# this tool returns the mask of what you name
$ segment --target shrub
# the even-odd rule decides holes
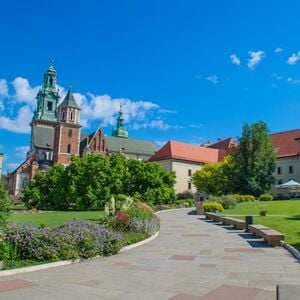
[[[3,229],[6,227],[8,218],[10,216],[11,212],[11,205],[12,203],[9,197],[7,190],[5,189],[3,181],[0,178],[0,230],[1,228]]]
[[[202,205],[202,206],[204,210],[204,212],[222,212],[224,209],[222,205],[223,204],[221,204],[217,202],[213,202],[207,201],[209,202],[204,202]]]
[[[266,210],[262,210],[259,212],[260,216],[266,216],[267,215],[267,211]]]
[[[225,196],[216,197],[212,196],[211,199],[212,199],[211,201],[220,203],[223,207],[225,209],[232,208],[236,206],[236,202],[237,202],[235,198],[231,195],[223,195]]]
[[[194,197],[194,193],[193,193],[190,191],[187,190],[181,193],[176,193],[178,194],[176,196],[178,200],[193,199]]]
[[[261,195],[260,194],[259,201],[272,201],[273,200],[273,196],[270,194],[266,193]]]
[[[71,259],[92,257],[98,255],[109,255],[117,253],[121,247],[121,236],[118,234],[110,231],[99,225],[88,222],[79,222],[75,221],[64,225],[55,229],[43,228],[27,225],[9,225],[6,240],[11,242],[12,246],[15,247],[19,259],[30,259],[39,261],[44,260]]]
[[[246,195],[234,194],[231,196],[235,199],[237,203],[246,202],[250,202],[255,201],[255,197],[252,195]]]
[[[160,221],[158,217],[155,216],[151,218],[138,218],[134,217],[130,219],[130,222],[129,227],[131,231],[146,233],[149,236],[153,235],[155,233],[159,230],[160,226]]]

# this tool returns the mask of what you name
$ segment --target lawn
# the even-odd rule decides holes
[[[225,210],[224,214],[235,216],[243,219],[245,215],[254,215],[254,224],[262,224],[284,233],[286,237],[285,241],[293,246],[299,250],[300,250],[300,200],[287,200],[285,201],[255,202],[240,203],[234,208]],[[259,216],[259,212],[263,210],[267,210],[267,216],[263,217]]]
[[[16,212],[12,214],[9,220],[10,223],[27,224],[37,225],[38,226],[43,225],[54,228],[63,224],[69,221],[77,220],[82,220],[97,221],[100,217],[104,215],[104,211],[52,211],[48,212],[34,212],[18,213]]]

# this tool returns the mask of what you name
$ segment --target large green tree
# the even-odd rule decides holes
[[[110,156],[106,156],[94,154],[90,154],[82,157],[72,157],[71,164],[66,167],[57,164],[50,168],[44,173],[38,172],[30,183],[24,190],[23,200],[28,207],[36,207],[42,209],[53,209],[57,210],[72,209],[86,210],[104,206],[106,201],[110,199],[112,195],[124,194],[130,196],[138,196],[146,202],[157,203],[168,203],[176,200],[174,189],[175,178],[174,174],[168,172],[161,166],[156,163],[145,162],[128,159],[121,155],[114,154]]]
[[[233,166],[233,160],[231,156],[227,156],[222,162],[216,163],[209,163],[204,165],[202,169],[195,172],[192,177],[192,182],[196,187],[198,191],[202,191],[210,195],[220,196],[225,194],[232,193],[232,178],[231,173],[232,175],[234,171]]]
[[[234,189],[241,194],[252,194],[257,196],[269,190],[274,181],[274,174],[276,158],[275,154],[269,135],[267,125],[263,122],[260,121],[251,125],[245,123],[242,130],[242,135],[239,139],[239,144],[233,156],[233,160],[235,172]]]

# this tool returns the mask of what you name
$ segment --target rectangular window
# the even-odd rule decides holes
[[[188,190],[191,190],[192,186],[191,187],[191,182],[188,182]]]
[[[50,101],[47,102],[47,107],[48,111],[52,111],[53,105],[52,107],[52,102]]]
[[[67,147],[67,153],[71,153],[71,146],[70,143]]]
[[[281,167],[277,167],[277,174],[281,174]]]
[[[188,176],[192,176],[192,170],[190,169],[188,169]]]
[[[293,172],[293,166],[289,166],[289,174],[292,174]]]

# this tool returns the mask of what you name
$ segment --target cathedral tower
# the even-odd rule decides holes
[[[68,164],[70,163],[70,159],[72,155],[79,155],[80,133],[80,109],[76,102],[70,88],[68,92],[62,103],[58,106],[57,113],[57,125],[55,126],[54,141],[54,147],[53,160],[55,163]]]
[[[112,135],[112,136],[117,137],[128,138],[128,133],[124,125],[124,121],[122,109],[122,105],[120,105],[120,108],[119,115],[117,119],[117,124],[115,129],[113,130]]]

